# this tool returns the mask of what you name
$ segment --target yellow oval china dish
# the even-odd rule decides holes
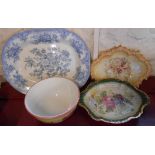
[[[91,75],[92,79],[99,80],[111,78],[118,79],[124,81],[126,81],[133,85],[137,87],[141,84],[143,80],[148,78],[150,75],[152,68],[151,70],[151,66],[148,60],[138,51],[133,49],[129,49],[120,45],[120,46],[112,48],[106,51],[104,51],[100,54],[99,58],[94,61],[91,66]]]

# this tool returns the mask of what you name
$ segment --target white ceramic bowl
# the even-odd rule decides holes
[[[41,121],[47,123],[57,123],[62,121],[71,115],[76,108],[77,105],[79,100],[80,94],[78,86],[73,82],[70,80],[64,78],[54,77],[55,78],[51,78],[43,80],[31,87],[31,88],[26,95],[25,100],[25,106],[28,112],[36,118]]]

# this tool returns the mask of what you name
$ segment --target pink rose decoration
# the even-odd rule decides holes
[[[106,107],[108,109],[114,110],[115,106],[116,107],[115,103],[111,97],[105,96],[104,98],[103,96],[102,102]]]

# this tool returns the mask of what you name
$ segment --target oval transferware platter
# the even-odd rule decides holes
[[[14,35],[8,40],[3,49],[2,54],[2,59],[3,69],[6,79],[15,89],[24,94],[26,94],[30,87],[36,83],[44,79],[52,77],[57,76],[68,78],[72,80],[77,83],[80,88],[86,83],[89,77],[90,73],[90,53],[84,41],[77,35],[65,29],[54,29],[34,29],[21,32]]]
[[[80,102],[80,106],[87,110],[87,111],[92,118],[98,121],[102,121],[110,123],[117,123],[115,124],[127,122],[132,119],[140,117],[140,116],[143,112],[144,107],[148,105],[149,103],[149,97],[143,92],[134,87],[130,84],[129,83],[114,79],[105,79],[107,80],[103,80],[90,84],[86,90],[82,92]]]

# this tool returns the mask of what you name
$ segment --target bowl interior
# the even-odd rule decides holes
[[[34,115],[46,117],[51,116],[51,117],[54,116],[65,113],[66,112],[70,110],[77,105],[77,104],[79,97],[79,88],[71,81],[67,79],[61,78],[51,78],[42,81],[34,85],[27,94],[25,98],[25,105],[28,111]]]

